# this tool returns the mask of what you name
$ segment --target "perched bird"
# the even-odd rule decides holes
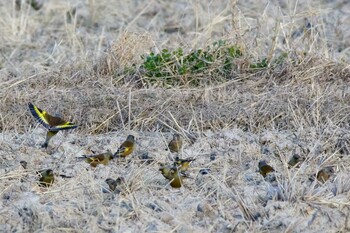
[[[165,178],[169,180],[170,181],[170,185],[174,188],[180,188],[182,185],[182,178],[183,176],[181,172],[180,174],[178,170],[176,167],[168,166],[161,166],[159,169]]]
[[[181,149],[182,145],[182,140],[179,134],[176,133],[173,135],[173,139],[169,142],[168,147],[170,151],[170,152],[174,153],[178,153]]]
[[[179,170],[179,171],[183,172],[187,171],[191,162],[195,160],[196,159],[191,157],[186,159],[181,159],[178,157],[176,157],[174,162],[174,166],[178,168]]]
[[[334,169],[331,167],[326,167],[324,168],[319,171],[318,172],[316,176],[317,180],[323,183],[324,183],[331,177],[334,172]]]
[[[46,137],[46,139],[42,147],[47,148],[48,144],[52,137],[56,135],[60,130],[64,130],[73,129],[77,127],[74,123],[68,122],[57,116],[53,116],[42,110],[36,106],[31,103],[28,104],[31,113],[35,118],[35,119],[43,125],[48,131]]]
[[[78,159],[83,159],[93,167],[95,167],[99,164],[107,165],[111,159],[112,160],[114,157],[112,152],[108,150],[107,152],[95,155],[83,155],[83,157],[79,157]]]
[[[39,181],[39,185],[43,187],[47,187],[51,186],[54,181],[54,174],[52,169],[47,169],[39,171],[36,173],[40,175]]]
[[[129,155],[134,151],[135,145],[135,137],[132,135],[128,135],[126,141],[124,141],[118,149],[116,153],[112,156],[115,157],[125,157]]]
[[[293,167],[299,163],[305,160],[300,156],[296,154],[294,154],[290,160],[289,159],[288,164],[289,168]]]
[[[260,174],[264,177],[266,177],[268,173],[274,172],[275,171],[271,166],[267,164],[265,160],[261,160],[258,165]]]
[[[125,183],[125,181],[123,177],[120,177],[115,180],[111,178],[107,178],[105,181],[108,185],[110,190],[113,191],[115,191],[117,187],[118,186],[119,186]]]

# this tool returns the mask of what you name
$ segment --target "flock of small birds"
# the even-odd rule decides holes
[[[28,105],[31,113],[37,121],[43,125],[47,130],[46,140],[42,146],[43,148],[47,148],[51,139],[61,130],[67,130],[77,128],[77,125],[71,122],[66,121],[60,116],[52,116],[45,111],[30,103]],[[183,185],[183,179],[189,177],[187,172],[191,163],[196,159],[191,157],[189,158],[183,159],[176,155],[173,162],[166,164],[160,163],[159,172],[168,180],[171,187],[176,188],[181,188]],[[132,135],[128,135],[126,139],[114,154],[109,150],[105,153],[90,155],[83,155],[82,157],[78,157],[79,160],[83,160],[88,163],[93,167],[100,165],[98,164],[108,165],[111,160],[118,158],[125,158],[133,153],[135,146],[135,137]],[[46,169],[36,172],[39,176],[39,180],[38,184],[43,187],[50,187],[55,180],[53,169]],[[170,152],[178,154],[181,150],[183,142],[179,134],[175,133],[168,145]],[[316,177],[319,182],[325,183],[334,173],[333,167],[325,167],[317,172]],[[276,170],[264,160],[260,160],[258,164],[259,173],[265,178],[270,174],[273,174]],[[123,177],[120,177],[115,180],[111,178],[105,180],[111,191],[115,191],[117,187],[126,183]],[[304,160],[303,158],[295,154],[288,162],[289,168],[299,166]],[[22,166],[25,167],[27,162],[21,161]],[[312,176],[311,180],[315,178]]]
[[[324,183],[334,174],[334,170],[333,167],[325,167],[317,172],[316,177],[319,182]],[[258,165],[260,174],[264,177],[267,177],[268,175],[269,174],[275,172],[275,169],[271,166],[267,164],[265,160],[261,160]],[[298,155],[294,154],[292,157],[288,162],[288,166],[289,168],[294,167],[298,165],[302,162],[304,161],[304,159]],[[312,181],[314,180],[314,177],[312,176],[308,179]]]
[[[31,113],[37,121],[47,129],[46,139],[42,146],[43,148],[47,148],[52,137],[56,135],[59,131],[73,129],[77,128],[77,125],[71,122],[66,121],[60,116],[53,116],[29,102],[28,106]],[[99,164],[108,165],[111,160],[118,158],[125,158],[133,153],[135,146],[135,137],[132,135],[128,135],[126,139],[114,154],[110,151],[98,154],[86,155],[76,158],[79,160],[83,160],[88,163],[93,167],[97,167]],[[159,170],[165,178],[169,180],[171,187],[178,188],[182,187],[183,182],[183,178],[188,177],[187,171],[190,165],[195,159],[191,158],[182,159],[176,156],[172,164],[165,164],[161,163]],[[39,176],[39,185],[43,187],[50,187],[54,181],[54,173],[52,169],[46,169],[36,172]],[[171,153],[179,153],[183,143],[180,134],[174,134],[173,139],[169,142],[168,147]],[[111,191],[115,191],[117,186],[119,186],[125,182],[123,177],[120,177],[115,180],[110,178],[106,179],[106,181]],[[26,165],[25,161],[20,162],[24,168]]]

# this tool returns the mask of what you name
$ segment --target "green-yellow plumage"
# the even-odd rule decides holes
[[[118,149],[116,153],[115,152],[114,157],[125,157],[129,155],[134,151],[135,147],[135,137],[132,135],[128,135],[127,139],[121,145]]]
[[[42,147],[47,148],[48,144],[52,137],[56,135],[60,130],[64,130],[73,129],[77,127],[74,123],[68,122],[57,116],[53,116],[49,114],[45,111],[39,108],[31,103],[29,103],[28,106],[31,113],[37,121],[43,125],[48,131],[46,137],[46,139]]]
[[[45,142],[44,142],[42,146],[43,148],[47,148],[49,143],[49,142],[53,136],[54,136],[59,132],[57,131],[50,131],[50,129],[47,133]]]
[[[174,162],[174,166],[175,166],[182,172],[183,172],[187,171],[191,163],[191,162],[195,160],[196,159],[191,157],[186,159],[181,159],[177,157],[176,157]]]
[[[263,161],[260,161],[258,165],[260,174],[264,177],[266,177],[268,173],[274,172],[275,171],[271,166],[267,164],[265,160],[261,160]]]
[[[176,167],[166,166],[161,166],[159,170],[160,170],[164,177],[170,181],[170,185],[174,188],[180,188],[182,185],[182,177],[181,172],[180,174],[178,170]]]
[[[95,167],[100,164],[107,165],[111,159],[112,160],[114,158],[112,153],[111,151],[107,151],[107,152],[95,155],[82,155],[84,156],[80,158],[82,158],[93,167]]]
[[[37,172],[40,176],[39,181],[39,185],[43,187],[47,187],[51,186],[54,181],[54,174],[52,169],[44,169],[46,170],[42,170],[38,172]]]

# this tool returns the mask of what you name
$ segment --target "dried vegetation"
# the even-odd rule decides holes
[[[77,0],[59,1],[0,1],[0,128],[1,132],[0,185],[0,231],[43,231],[124,232],[131,229],[138,231],[223,232],[327,232],[350,231],[349,212],[349,169],[350,49],[350,3],[344,0],[330,1],[192,1],[188,0],[168,1],[81,1]],[[186,141],[182,156],[196,157],[191,170],[191,177],[179,191],[171,188],[158,170],[157,162],[165,162],[169,154],[164,150],[173,132],[179,132]],[[80,125],[75,131],[55,136],[50,153],[37,147],[44,139],[44,130],[37,128],[26,106],[29,101],[52,113],[59,112]],[[95,151],[115,150],[126,135],[132,133],[138,137],[138,149],[128,163],[119,162],[94,169],[74,159],[91,149]],[[35,169],[52,168],[56,175],[64,173],[74,178],[57,177],[52,187],[45,189],[38,187]],[[127,186],[119,195],[101,192],[106,178],[124,176]],[[265,159],[278,171],[273,180],[267,181],[256,171],[260,159]],[[334,166],[335,174],[325,183],[313,179],[319,169]],[[288,169],[287,162],[294,153],[306,158],[299,168]],[[155,162],[149,165],[140,161],[139,156],[146,152],[155,158]],[[157,70],[146,65],[146,57],[156,60]],[[219,41],[224,42],[219,49],[209,49]],[[20,164],[22,160],[28,161],[28,168],[23,170]],[[211,171],[202,176],[199,171],[207,168]],[[164,59],[165,48],[169,53],[169,60]],[[210,159],[212,153],[217,154],[215,161]]]

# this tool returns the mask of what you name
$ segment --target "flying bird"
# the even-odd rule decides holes
[[[50,140],[54,136],[61,130],[67,130],[76,128],[78,126],[73,123],[63,120],[61,117],[57,116],[53,116],[49,114],[45,111],[39,108],[31,103],[29,103],[28,106],[31,113],[38,122],[40,123],[48,130],[44,144],[42,146],[43,148],[47,148]]]

